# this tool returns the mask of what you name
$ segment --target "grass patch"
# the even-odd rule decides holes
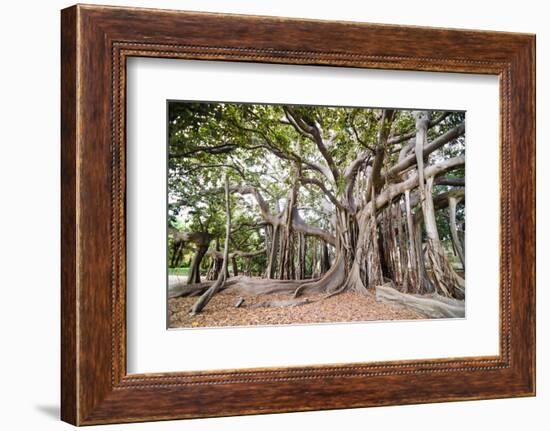
[[[168,270],[168,274],[170,275],[174,275],[187,276],[189,271],[189,268],[187,267],[181,267],[177,268],[169,268]]]

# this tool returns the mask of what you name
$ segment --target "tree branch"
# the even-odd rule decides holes
[[[266,253],[265,247],[264,249],[252,251],[248,251],[236,250],[228,254],[229,259],[234,257],[238,257],[249,258],[261,255]],[[219,251],[215,250],[208,250],[207,254],[218,259],[223,259],[223,253]]]
[[[370,187],[373,186],[376,193],[379,191],[383,182],[380,174],[386,153],[387,141],[393,118],[394,110],[384,109],[380,119],[380,126],[378,134],[377,144],[372,169],[371,177],[367,186],[367,193],[369,193]]]
[[[376,210],[380,209],[384,207],[398,196],[402,194],[407,190],[411,190],[419,185],[419,175],[416,173],[400,183],[393,184],[389,186],[376,197]],[[432,165],[424,169],[424,177],[427,178],[439,175],[461,166],[464,166],[465,162],[465,157],[461,156],[445,160],[435,165]],[[372,202],[371,202],[363,209],[368,215],[372,210]]]
[[[423,157],[427,156],[447,143],[463,135],[465,131],[465,124],[461,122],[461,124],[450,130],[426,145],[423,151]],[[416,154],[411,154],[395,165],[387,171],[384,177],[389,178],[395,176],[416,163]]]
[[[424,177],[424,154],[423,150],[427,141],[427,131],[429,123],[429,111],[415,111],[416,127],[416,132],[415,155],[417,168],[420,193],[423,202],[425,198]]]
[[[259,191],[254,186],[250,185],[241,185],[237,186],[232,186],[230,191],[236,192],[243,195],[252,195],[255,199],[258,204],[263,219],[267,222],[274,225],[278,223],[277,217],[272,214],[267,203]]]
[[[417,131],[411,131],[411,132],[398,136],[392,137],[388,139],[388,144],[391,145],[397,144],[415,137]],[[431,128],[440,123],[452,113],[448,111],[443,113],[436,118],[431,120],[428,125],[428,129]]]
[[[434,184],[439,185],[463,187],[465,186],[465,179],[463,178],[455,178],[443,177],[439,177],[435,179]]]
[[[304,220],[300,216],[296,210],[293,215],[293,228],[295,232],[302,233],[306,235],[314,236],[322,239],[327,243],[334,245],[336,244],[336,238],[331,234],[327,232],[320,228],[306,224]]]
[[[239,167],[233,165],[223,164],[201,164],[197,165],[193,165],[187,168],[184,167],[183,170],[188,174],[192,172],[200,169],[209,168],[218,168],[222,167],[235,170],[241,177],[241,178],[246,179],[246,177],[244,171]]]
[[[334,194],[329,191],[323,182],[317,179],[313,178],[300,177],[299,179],[302,184],[309,184],[316,185],[328,198],[335,206],[341,209],[345,209],[344,205],[342,205],[334,195]]]
[[[284,106],[283,109],[287,118],[299,133],[313,140],[322,156],[325,160],[332,174],[334,180],[336,183],[340,175],[340,174],[335,162],[330,153],[325,143],[320,129],[318,125],[312,121],[308,121],[296,113],[292,107],[288,106]]]

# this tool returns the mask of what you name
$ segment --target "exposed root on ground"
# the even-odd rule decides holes
[[[278,300],[274,300],[264,301],[254,305],[250,308],[258,308],[281,307],[294,307],[312,303],[312,302],[316,302],[311,300],[306,298],[307,299],[300,299]]]
[[[288,280],[266,279],[245,276],[229,277],[220,291],[229,291],[246,295],[255,295],[281,293],[293,293],[300,285],[304,284],[304,280]],[[213,285],[214,281],[206,282],[188,285],[184,282],[174,284],[169,287],[169,298],[198,296],[205,292],[210,287]],[[317,282],[319,279],[315,279],[310,282]]]
[[[424,295],[407,294],[399,291],[388,284],[378,286],[374,289],[367,289],[361,280],[359,267],[353,266],[349,274],[345,277],[343,264],[336,262],[331,269],[321,278],[304,283],[304,280],[287,280],[265,279],[243,276],[229,278],[220,292],[226,292],[237,295],[253,296],[270,295],[289,295],[290,299],[281,299],[267,300],[254,304],[252,308],[296,307],[316,302],[321,302],[346,292],[352,292],[369,297],[375,297],[377,302],[392,304],[407,308],[429,318],[453,318],[465,316],[465,301],[446,297],[438,294]],[[169,298],[193,297],[202,295],[215,281],[194,284],[178,283],[170,286]],[[306,293],[316,294],[318,299],[312,300],[307,298],[296,299]],[[317,295],[326,293],[321,298]]]
[[[304,283],[298,286],[294,292],[294,298],[297,298],[307,291],[313,292],[314,291],[329,293],[338,289],[343,283],[345,278],[344,263],[342,259],[339,257],[327,273],[323,277],[316,281]]]
[[[403,293],[387,285],[376,287],[376,301],[381,302],[400,305],[413,310],[429,318],[463,318],[465,315],[465,301],[446,297],[437,294],[427,295],[415,295]]]

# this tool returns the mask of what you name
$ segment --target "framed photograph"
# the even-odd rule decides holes
[[[535,395],[535,36],[522,34],[80,5],[62,10],[62,156],[62,420],[81,425],[527,396]]]

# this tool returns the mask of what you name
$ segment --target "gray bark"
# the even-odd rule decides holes
[[[251,308],[262,308],[285,307],[294,307],[303,305],[308,304],[314,302],[307,298],[305,299],[299,299],[277,300],[273,300],[263,301],[252,306]]]
[[[450,297],[464,298],[464,281],[455,273],[450,264],[440,241],[436,222],[434,205],[432,196],[433,176],[426,182],[425,199],[422,205],[422,209],[427,238],[427,257],[430,264],[432,282],[439,292],[445,296]]]
[[[376,286],[376,300],[380,302],[399,305],[413,310],[428,318],[465,318],[465,302],[460,300],[452,300],[436,295],[426,295],[422,296],[403,293],[386,285],[386,286]]]

